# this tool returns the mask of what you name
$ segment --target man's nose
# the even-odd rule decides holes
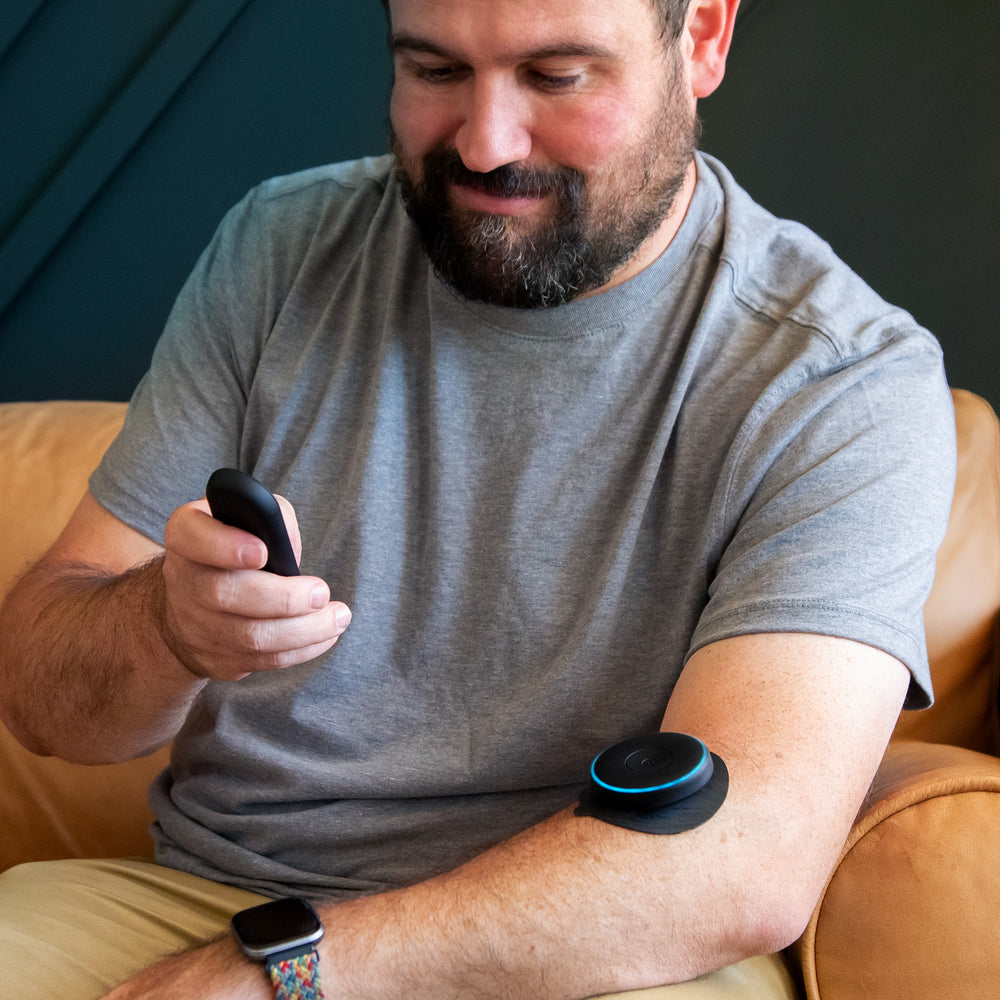
[[[501,81],[474,81],[469,90],[462,120],[455,138],[456,148],[466,167],[473,171],[485,173],[507,164],[527,159],[531,151],[530,108],[514,86],[505,86]]]

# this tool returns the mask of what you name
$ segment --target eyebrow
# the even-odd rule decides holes
[[[569,40],[518,53],[512,53],[502,61],[512,63],[519,63],[558,57],[583,57],[603,59],[611,58],[614,54],[609,48],[589,43]],[[391,48],[394,53],[409,52],[426,54],[452,61],[461,62],[465,61],[461,55],[428,39],[406,33],[395,33],[391,38]]]

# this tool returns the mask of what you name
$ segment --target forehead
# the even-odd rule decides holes
[[[393,37],[419,39],[454,50],[455,54],[506,53],[513,57],[520,52],[540,51],[550,47],[578,47],[633,58],[640,52],[652,48],[659,39],[659,23],[650,0],[389,0]]]

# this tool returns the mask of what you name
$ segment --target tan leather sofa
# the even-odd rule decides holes
[[[997,715],[998,665],[997,625],[1000,606],[1000,425],[986,402],[968,392],[955,391],[959,452],[958,484],[948,533],[938,558],[938,576],[925,613],[938,703],[928,712],[903,715],[871,794],[795,955],[800,960],[806,995],[813,1000],[975,1000],[1000,995],[1000,732]],[[24,860],[149,854],[145,786],[166,761],[165,751],[129,764],[90,768],[30,756],[0,726],[0,870]],[[124,405],[92,402],[0,403],[0,594],[5,593],[15,575],[53,540],[84,490],[88,474],[122,422]]]

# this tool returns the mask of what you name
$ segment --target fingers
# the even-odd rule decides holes
[[[251,617],[228,611],[220,611],[209,603],[197,604],[192,601],[169,600],[172,641],[169,646],[190,671],[199,676],[219,680],[235,680],[254,672],[284,668],[308,661],[332,648],[350,621],[349,609],[338,602],[330,602],[322,609],[293,617]]]
[[[167,549],[170,570],[183,574],[183,584],[192,602],[227,613],[252,618],[292,618],[324,608],[330,601],[329,587],[321,579],[310,576],[285,577],[255,569],[223,569],[181,558]]]
[[[166,525],[163,571],[166,595],[165,640],[177,659],[198,676],[231,681],[255,671],[277,669],[305,662],[331,649],[350,621],[350,611],[342,602],[332,601],[328,586],[319,578],[307,576],[283,577],[260,570],[267,560],[266,546],[254,536],[213,519],[203,499],[177,509]],[[291,504],[279,499],[297,559],[302,547],[297,524]]]
[[[248,532],[226,525],[212,517],[207,501],[203,498],[178,508],[166,522],[164,541],[168,552],[192,562],[221,569],[261,569],[267,561],[267,549],[263,542]],[[296,523],[295,532],[297,537],[298,531]]]

